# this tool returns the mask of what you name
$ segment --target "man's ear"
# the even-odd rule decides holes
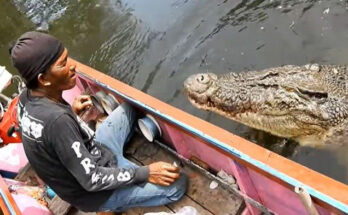
[[[38,80],[39,84],[44,86],[47,87],[51,85],[51,82],[48,81],[45,75],[46,74],[40,73],[37,78],[38,78]]]

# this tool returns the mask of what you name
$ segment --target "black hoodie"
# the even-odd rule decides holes
[[[18,115],[20,126],[20,131],[25,152],[31,165],[42,180],[49,186],[64,200],[83,211],[98,211],[98,209],[109,197],[117,188],[127,185],[143,182],[147,180],[148,174],[148,167],[130,168],[117,168],[117,163],[114,155],[106,147],[94,142],[94,132],[82,121],[73,113],[69,104],[56,103],[45,97],[32,97],[28,90],[24,90],[20,96],[18,108]]]

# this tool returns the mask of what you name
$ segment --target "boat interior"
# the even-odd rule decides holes
[[[207,164],[198,160],[187,160],[182,158],[169,146],[156,140],[150,143],[141,133],[137,128],[134,136],[126,146],[124,154],[127,158],[138,165],[146,165],[158,161],[163,161],[176,164],[180,167],[181,171],[189,177],[189,185],[188,190],[184,197],[177,203],[167,205],[158,207],[136,208],[123,212],[122,215],[141,215],[147,213],[164,212],[171,213],[175,213],[185,206],[192,206],[201,215],[235,215],[242,214],[245,208],[245,204],[243,198],[234,191],[237,187],[236,183],[232,183],[225,178],[218,176],[216,172],[212,171]],[[96,213],[87,213],[80,211],[59,199],[58,203],[54,204],[47,202],[52,211],[56,211],[55,214],[82,215],[91,215]],[[24,181],[28,184],[34,185],[38,183],[31,168],[28,166],[17,175],[16,180]]]

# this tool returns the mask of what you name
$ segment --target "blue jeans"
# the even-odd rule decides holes
[[[163,205],[177,201],[184,195],[187,187],[187,177],[183,174],[181,174],[180,178],[170,186],[161,186],[146,182],[140,185],[135,184],[116,189],[110,197],[100,209],[100,211],[110,211],[121,212],[134,207],[146,207]],[[138,166],[127,159],[123,156],[123,150],[125,143],[129,140],[132,135],[136,119],[136,112],[129,104],[123,103],[113,111],[96,131],[96,141],[106,146],[114,153],[118,162],[118,167],[136,167]]]

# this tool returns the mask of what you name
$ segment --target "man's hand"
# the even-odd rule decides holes
[[[164,162],[156,162],[149,165],[148,164],[149,170],[149,176],[148,181],[151,183],[160,185],[167,186],[171,185],[175,180],[179,178],[180,174],[179,173],[179,168],[171,164]]]
[[[77,114],[78,116],[85,108],[89,108],[92,104],[92,101],[89,95],[80,95],[75,98],[73,102],[72,107],[73,112]]]

